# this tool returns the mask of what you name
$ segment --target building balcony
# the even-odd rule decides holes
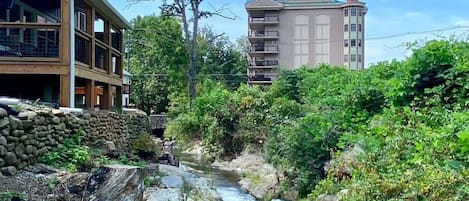
[[[271,69],[277,67],[279,64],[278,60],[262,60],[260,61],[254,61],[250,63],[249,68],[254,69]]]
[[[264,27],[264,26],[268,25],[272,26],[273,25],[278,25],[279,23],[279,17],[277,16],[268,16],[264,17],[250,17],[249,19],[249,23],[248,23],[251,29],[263,29]]]
[[[252,45],[249,52],[251,54],[277,54],[279,53],[279,49],[278,45]]]
[[[19,57],[23,58],[28,57],[51,58],[59,58],[59,34],[60,24],[58,25],[46,25],[42,26],[38,25],[31,25],[31,27],[21,26],[25,28],[14,27],[15,28],[0,28],[0,57]]]
[[[277,31],[253,31],[251,32],[250,32],[248,37],[251,41],[268,40],[275,40],[279,38],[279,32]]]
[[[267,16],[263,17],[250,17],[249,19],[249,23],[255,24],[253,23],[260,24],[278,24],[279,22],[279,17],[277,16]]]
[[[277,81],[277,74],[275,73],[266,73],[262,74],[251,74],[249,77],[248,83],[251,84],[272,84],[276,79]]]

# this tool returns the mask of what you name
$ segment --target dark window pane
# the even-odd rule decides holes
[[[107,70],[108,64],[108,51],[105,49],[99,46],[96,46],[95,49],[95,67],[100,69]]]
[[[78,36],[76,36],[75,39],[75,59],[80,62],[87,64],[90,64],[89,60],[90,50],[90,46],[89,41],[85,40],[85,39]]]
[[[357,8],[351,8],[351,16],[357,16]]]
[[[112,39],[112,47],[118,50],[121,50],[120,46],[121,42],[121,33],[117,30],[113,28],[111,29]]]

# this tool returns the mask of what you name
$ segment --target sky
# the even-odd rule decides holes
[[[425,41],[443,37],[458,36],[462,37],[462,35],[469,32],[469,0],[362,0],[368,6],[368,13],[365,20],[365,63],[368,65],[381,61],[396,59],[400,60],[411,54],[404,45],[406,42]],[[231,16],[235,16],[237,20],[232,20],[216,17],[205,19],[201,22],[205,26],[209,26],[216,33],[226,33],[230,38],[233,41],[242,36],[247,34],[247,14],[244,8],[245,0],[204,0],[203,7],[207,10],[212,10],[220,8],[226,8],[225,15]],[[123,16],[130,20],[139,15],[145,15],[158,14],[161,0],[149,1],[143,1],[137,4],[129,5],[128,0],[108,0]]]

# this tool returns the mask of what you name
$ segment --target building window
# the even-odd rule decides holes
[[[112,27],[111,30],[111,36],[112,44],[111,42],[112,47],[116,49],[117,50],[121,50],[121,35],[120,31],[116,28]]]
[[[350,61],[352,62],[356,62],[356,54],[351,54],[350,57]]]
[[[349,16],[349,10],[350,9],[346,8],[344,10],[344,16],[347,17]]]
[[[87,26],[86,21],[86,13],[81,11],[76,11],[75,14],[75,28],[79,29],[80,30],[85,32],[87,31],[86,26]]]
[[[350,31],[352,32],[356,32],[357,28],[357,25],[355,24],[351,24]]]
[[[360,39],[358,39],[358,47],[362,47],[362,40]]]
[[[361,63],[362,61],[362,55],[360,54],[358,54],[358,62]]]
[[[108,37],[106,37],[106,27],[105,22],[102,17],[96,16],[95,20],[94,21],[94,26],[95,38],[96,38],[102,42],[106,43],[107,45],[108,41],[107,42]]]
[[[358,31],[361,32],[362,32],[362,24],[358,24]]]
[[[358,16],[362,16],[362,12],[361,9],[357,8]]]
[[[351,39],[351,47],[356,47],[356,39]]]
[[[346,54],[344,56],[344,62],[347,63],[349,62],[349,56],[350,55]]]
[[[344,32],[348,32],[348,24],[347,24],[345,25],[344,26]]]
[[[357,16],[357,8],[351,8],[351,16]]]
[[[345,40],[344,41],[344,47],[348,47],[349,45],[349,40],[347,39]]]

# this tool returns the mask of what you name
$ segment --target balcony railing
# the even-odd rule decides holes
[[[255,45],[251,46],[251,47],[250,51],[255,53],[270,52],[278,52],[279,50],[278,46],[276,45]]]
[[[262,38],[266,37],[275,38],[279,37],[279,32],[277,31],[264,31],[260,32],[258,31],[254,31],[256,32],[252,32],[249,34],[249,38],[250,37],[258,38],[256,37]]]
[[[251,67],[271,67],[278,66],[279,64],[278,60],[264,60],[260,61],[254,61],[250,63]]]
[[[278,75],[275,73],[265,73],[263,74],[251,74],[249,77],[249,82],[255,82],[270,83],[276,80]]]
[[[40,27],[42,26],[28,27],[21,28],[19,27],[11,26],[11,28],[0,28],[0,57],[39,57],[54,58],[59,57],[59,26],[48,26]]]
[[[254,23],[278,23],[279,21],[279,17],[277,16],[266,16],[264,17],[251,17],[249,18],[249,22]]]

